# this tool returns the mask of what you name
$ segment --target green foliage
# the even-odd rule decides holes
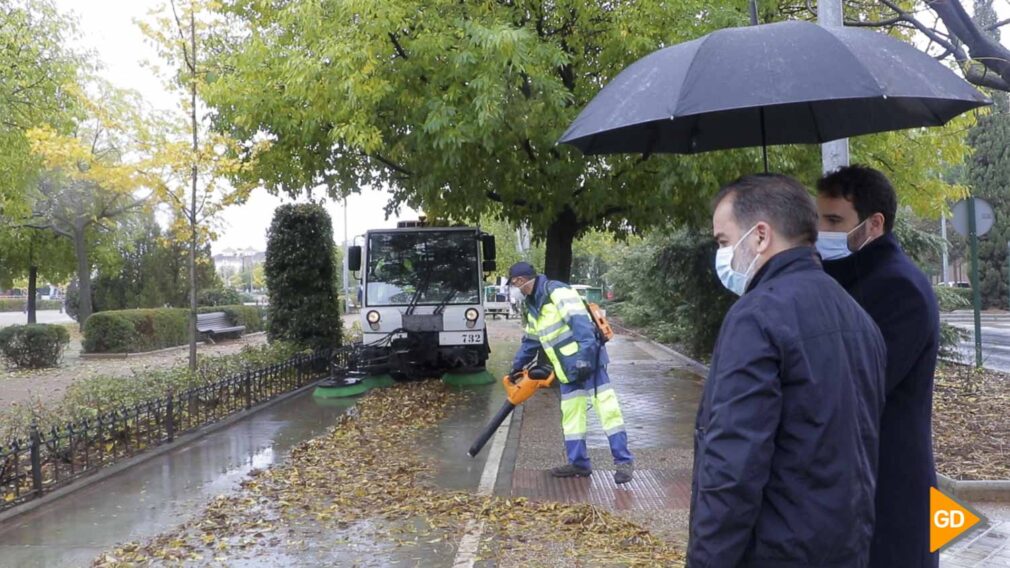
[[[70,340],[69,333],[65,327],[57,325],[39,324],[8,326],[0,330],[0,352],[8,363],[19,368],[33,369],[58,366],[64,351]]]
[[[972,291],[969,289],[957,288],[946,286],[934,286],[933,289],[938,301],[940,311],[944,312],[948,312],[960,309],[970,308],[972,301]]]
[[[85,322],[83,347],[86,353],[125,353],[149,351],[186,344],[188,340],[189,310],[178,308],[161,308],[155,309],[121,310],[95,313]]]
[[[265,265],[265,274],[270,297],[268,335],[271,340],[283,340],[315,349],[332,347],[341,344],[342,321],[340,315],[334,274],[337,270],[334,261],[332,229],[331,219],[323,207],[315,204],[286,204],[277,208],[269,231]]]
[[[222,287],[214,289],[206,289],[201,291],[198,296],[198,305],[203,306],[220,306],[241,304],[243,300],[243,295],[238,291],[231,288]]]
[[[1007,108],[1005,96],[997,98],[996,108],[989,114],[982,116],[969,134],[969,142],[975,151],[967,163],[966,178],[974,196],[983,198],[992,205],[995,213],[995,223],[991,231],[978,240],[979,276],[980,282],[971,284],[978,286],[984,307],[1006,308],[1008,304],[1008,272],[1007,250],[1010,239],[1010,196],[1007,192],[1007,183],[1010,178],[1010,153],[1006,152],[1010,144],[1010,112]]]
[[[494,236],[496,243],[496,260],[498,269],[496,273],[491,275],[490,280],[494,281],[500,277],[507,277],[508,268],[520,261],[527,261],[539,270],[543,269],[545,252],[543,243],[531,242],[529,250],[520,252],[516,227],[509,221],[489,214],[482,217],[478,224],[481,230]]]
[[[188,243],[167,239],[151,213],[144,213],[134,222],[123,227],[129,236],[112,247],[117,257],[116,262],[99,268],[98,275],[92,283],[94,311],[189,306]],[[214,270],[209,246],[202,246],[197,251],[197,273],[198,305],[241,304],[238,294],[228,295]],[[204,303],[204,300],[218,303]]]
[[[27,304],[27,299],[0,299],[0,312],[24,312]],[[37,300],[36,305],[36,310],[57,310],[61,308],[63,302],[56,300]]]
[[[0,287],[9,287],[13,280],[27,277],[31,266],[37,266],[39,281],[65,282],[74,271],[76,266],[72,247],[68,240],[60,238],[49,232],[2,224],[0,228]]]
[[[594,230],[643,231],[672,221],[700,226],[708,221],[708,199],[720,185],[760,167],[760,150],[750,149],[685,156],[655,155],[645,160],[631,155],[585,157],[576,149],[554,143],[598,89],[633,61],[662,46],[693,39],[714,29],[748,23],[744,1],[546,2],[503,3],[385,0],[365,3],[334,0],[293,0],[282,3],[240,1],[221,7],[234,25],[229,36],[210,38],[214,71],[203,94],[215,112],[216,128],[245,143],[258,162],[239,175],[275,191],[298,193],[321,184],[338,196],[366,186],[390,186],[394,197],[387,210],[402,204],[423,207],[432,217],[476,220],[490,214],[516,226],[525,222],[542,240],[550,227],[578,237]],[[853,159],[886,170],[906,202],[921,214],[938,215],[945,199],[963,190],[947,184],[934,172],[965,157],[963,133],[970,116],[947,127],[861,137],[852,142]],[[821,172],[818,146],[775,147],[770,150],[771,168],[812,183]],[[766,5],[766,16],[774,20],[791,16]],[[267,136],[271,147],[261,151],[254,142]],[[553,246],[567,246],[557,235]]]
[[[964,358],[959,349],[959,344],[970,336],[967,332],[947,323],[942,322],[940,326],[940,340],[938,358],[951,361],[959,361]]]
[[[615,293],[615,302],[608,307],[632,326],[644,328],[650,335],[661,341],[681,344],[694,357],[707,358],[712,351],[723,317],[735,299],[718,281],[713,268],[715,245],[710,235],[687,229],[680,229],[668,235],[650,234],[644,240],[628,245],[621,250],[614,267],[608,275]]]
[[[85,58],[68,47],[72,42],[67,40],[75,35],[74,24],[71,19],[58,13],[49,0],[11,0],[0,4],[0,116],[4,117],[0,124],[0,206],[6,216],[25,212],[25,189],[36,175],[38,164],[32,154],[27,134],[27,129],[49,123],[61,129],[70,128],[70,120],[79,106],[74,96],[78,73],[86,67]]]
[[[577,284],[585,284],[607,288],[607,274],[619,259],[619,252],[621,248],[611,233],[595,231],[587,234],[573,243],[573,256],[571,282]]]
[[[40,401],[14,404],[0,409],[0,444],[14,438],[25,439],[34,420],[42,431],[85,419],[93,419],[102,413],[151,401],[164,397],[169,392],[177,392],[206,385],[225,378],[286,361],[298,353],[298,349],[289,343],[275,342],[267,345],[243,347],[240,353],[230,355],[198,356],[197,370],[192,372],[184,365],[163,369],[143,368],[128,376],[112,376],[100,375],[81,379],[73,383],[58,403],[44,406]]]

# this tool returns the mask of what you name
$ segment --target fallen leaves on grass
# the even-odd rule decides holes
[[[95,559],[94,567],[145,565],[152,562],[207,564],[246,554],[300,554],[306,547],[304,535],[321,534],[328,544],[356,541],[353,550],[374,548],[373,554],[394,549],[454,547],[468,527],[483,524],[484,536],[479,553],[480,557],[511,558],[514,564],[543,564],[550,553],[568,558],[568,564],[595,565],[667,566],[683,563],[682,554],[635,523],[593,506],[490,497],[441,489],[432,484],[433,460],[445,456],[420,456],[415,449],[416,442],[445,416],[453,405],[464,403],[468,396],[436,382],[406,384],[369,393],[325,435],[297,446],[283,465],[253,472],[236,495],[216,498],[199,517],[183,525],[176,533],[162,535],[145,544],[130,543]]]
[[[946,364],[939,367],[935,378],[933,427],[935,456],[938,471],[952,478],[961,480],[1010,479],[1010,411],[1010,376],[985,369],[977,370],[967,366]]]

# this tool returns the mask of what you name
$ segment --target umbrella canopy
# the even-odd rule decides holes
[[[613,79],[583,110],[558,142],[575,145],[587,154],[672,152],[693,153],[722,149],[780,144],[817,143],[863,134],[924,126],[939,126],[963,112],[992,102],[942,64],[910,45],[883,34],[857,28],[823,27],[809,22],[791,21],[747,27],[722,29],[695,40],[661,49],[635,62]]]

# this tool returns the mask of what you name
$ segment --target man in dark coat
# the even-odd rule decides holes
[[[717,197],[713,220],[714,234],[720,248],[716,258],[716,270],[725,286],[742,296],[724,318],[697,417],[688,564],[689,568],[750,566],[779,568],[860,567],[867,564],[873,524],[878,425],[883,403],[885,353],[883,341],[871,319],[841,287],[823,271],[815,250],[817,214],[812,198],[801,184],[782,175],[744,177],[723,189]]]
[[[886,382],[886,402],[880,425],[880,451],[876,498],[876,525],[871,551],[871,566],[882,568],[913,568],[938,566],[938,554],[929,553],[929,488],[936,484],[931,432],[932,392],[939,341],[939,319],[937,302],[927,278],[904,253],[892,231],[897,207],[895,192],[884,174],[870,168],[854,166],[842,168],[818,181],[819,236],[818,243],[827,273],[836,279],[873,318],[883,335],[887,349]]]

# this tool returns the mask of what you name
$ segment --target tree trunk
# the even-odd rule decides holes
[[[198,169],[195,161],[198,148],[198,127],[196,106],[197,102],[196,63],[195,13],[191,5],[190,21],[191,75],[190,79],[191,95],[191,117],[193,158],[194,162],[192,168],[192,192],[189,219],[191,227],[189,258],[190,312],[189,333],[189,369],[194,372],[197,367],[197,306],[196,273],[197,223],[197,199]]]
[[[29,264],[28,289],[28,295],[26,307],[27,317],[27,324],[33,324],[37,323],[36,305],[37,287],[37,267],[34,262],[34,241],[30,241],[29,246]]]
[[[91,270],[87,252],[87,246],[85,236],[85,232],[83,227],[76,227],[73,233],[73,238],[77,263],[77,272],[79,285],[78,316],[79,329],[83,330],[86,321],[91,314],[93,308],[92,303]]]
[[[573,258],[572,251],[573,242],[578,231],[578,222],[574,211],[567,206],[550,226],[547,232],[544,273],[548,278],[568,283],[570,279]]]
[[[37,307],[36,301],[37,291],[37,267],[33,265],[29,267],[28,286],[27,311],[27,324],[33,324],[37,323],[36,311]]]

